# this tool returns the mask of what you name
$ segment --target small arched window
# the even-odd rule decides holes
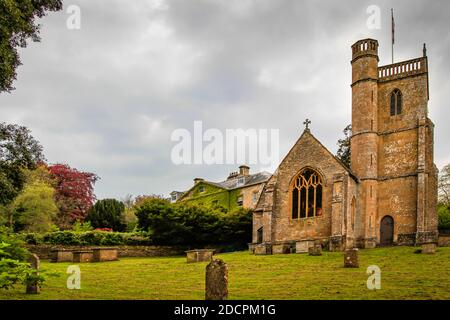
[[[306,169],[301,172],[297,178],[295,178],[291,187],[292,199],[292,219],[300,219],[321,216],[323,212],[322,209],[322,204],[323,182],[321,176],[315,171],[311,169]]]
[[[391,93],[390,102],[390,115],[393,116],[401,114],[402,110],[402,95],[400,90],[396,89]]]

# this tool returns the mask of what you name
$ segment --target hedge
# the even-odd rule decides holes
[[[252,213],[248,210],[241,208],[235,211],[225,212],[216,208],[211,208],[184,202],[172,204],[165,200],[164,199],[148,199],[139,204],[135,209],[138,220],[138,228],[152,233],[153,243],[161,245],[185,245],[192,246],[221,245],[226,244],[241,249],[246,248],[248,243],[252,241]]]
[[[93,231],[85,232],[63,231],[57,231],[59,232],[54,232],[43,234],[30,233],[22,235],[23,240],[28,244],[34,244],[32,245],[42,244],[65,245],[75,245],[86,246],[97,245],[101,246],[128,245],[151,245],[152,243],[151,237],[145,233],[125,233],[113,232]]]

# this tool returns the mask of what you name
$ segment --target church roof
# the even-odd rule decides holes
[[[357,182],[359,181],[359,180],[354,172],[347,166],[336,156],[323,145],[311,132],[309,128],[306,128],[303,132],[302,134],[283,159],[280,163],[281,164],[289,155],[294,148],[299,142],[306,134],[313,138],[318,145],[323,149],[340,164],[340,166],[347,171],[352,178]]]
[[[311,136],[311,137],[315,139],[320,146],[325,150],[342,166],[357,183],[359,181],[355,173],[345,164],[335,155],[330,151],[311,133],[309,129],[308,129],[304,131],[306,132],[307,131]]]

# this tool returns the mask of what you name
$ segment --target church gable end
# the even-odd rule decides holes
[[[292,247],[294,242],[310,239],[321,239],[324,245],[328,245],[331,237],[337,240],[337,249],[341,249],[344,234],[343,225],[346,213],[349,184],[356,184],[349,172],[307,129],[282,161],[273,177],[269,181],[259,202],[254,215],[254,241],[257,241],[258,231],[264,230],[264,240],[285,246],[287,241]]]

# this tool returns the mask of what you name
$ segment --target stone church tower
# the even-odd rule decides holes
[[[393,241],[400,244],[411,244],[436,238],[437,222],[436,210],[437,190],[437,170],[434,164],[433,153],[433,135],[434,125],[428,117],[429,84],[428,77],[428,65],[425,46],[423,57],[378,68],[378,41],[370,39],[357,41],[352,47],[352,109],[351,168],[359,180],[358,195],[360,202],[358,227],[355,231],[355,238],[364,239],[364,246],[370,247],[380,243],[391,241],[389,234],[381,234],[393,227]]]
[[[434,125],[428,117],[429,83],[428,78],[428,64],[425,45],[422,57],[415,59],[379,67],[378,41],[371,39],[357,41],[352,47],[352,114],[351,167],[347,168],[312,135],[308,127],[283,160],[264,188],[253,215],[253,241],[250,247],[256,254],[303,252],[316,243],[320,243],[331,250],[340,250],[353,247],[369,248],[386,245],[410,245],[437,241],[437,171],[433,157],[433,135]]]

